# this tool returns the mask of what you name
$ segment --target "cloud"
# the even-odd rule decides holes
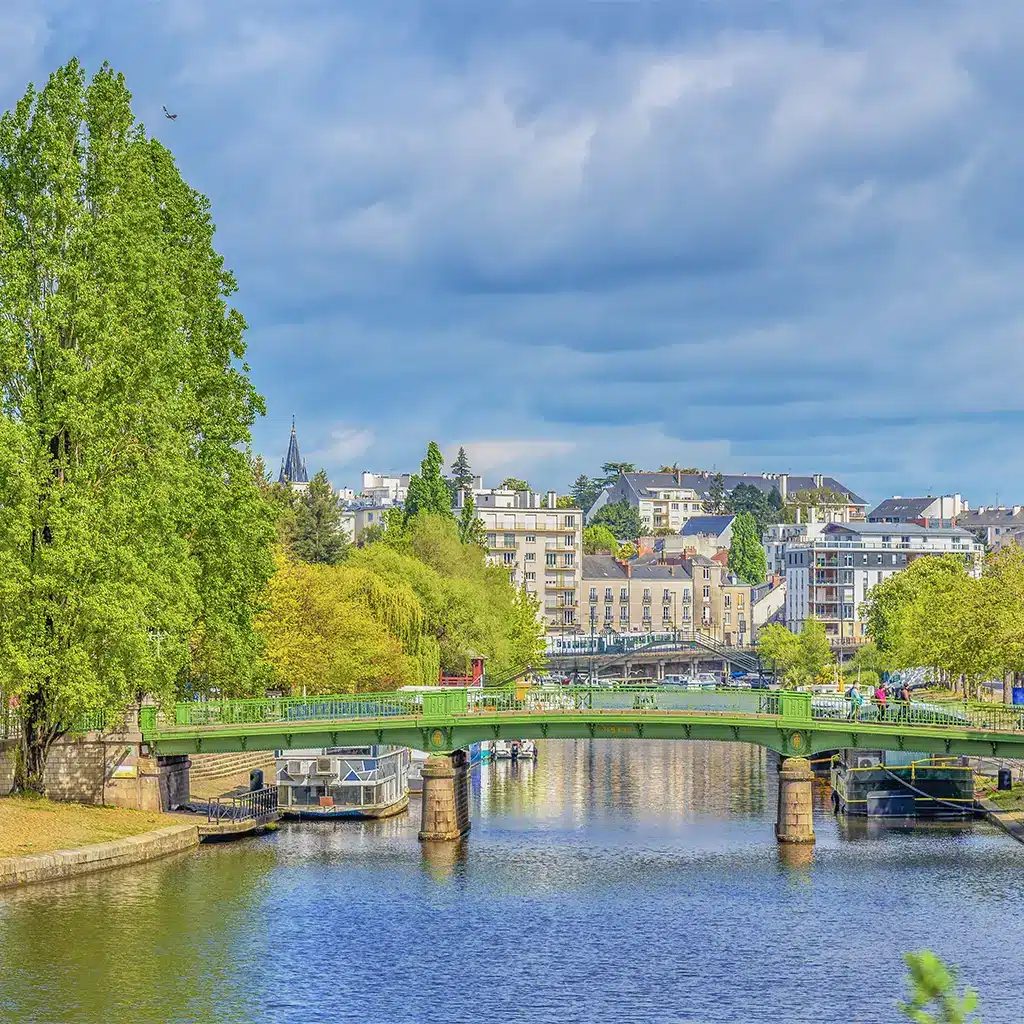
[[[478,474],[485,474],[514,469],[527,471],[553,459],[571,454],[576,449],[577,443],[573,441],[546,439],[496,440],[467,441],[463,445],[474,471]],[[445,453],[448,461],[454,458],[460,445],[449,445]]]
[[[318,465],[322,463],[334,467],[343,466],[369,451],[373,445],[375,438],[373,430],[359,427],[336,427],[330,431],[330,440],[326,446],[311,452],[307,457],[307,461]]]

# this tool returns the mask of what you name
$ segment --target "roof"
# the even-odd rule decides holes
[[[693,516],[688,520],[680,531],[681,536],[692,536],[700,534],[719,536],[725,532],[732,524],[736,517],[736,515],[724,515]]]
[[[835,523],[827,524],[821,535],[830,535],[838,533],[850,533],[867,537],[898,535],[924,537],[947,537],[958,536],[974,540],[969,531],[959,527],[923,527],[917,524],[903,523],[886,523],[855,522],[845,524]]]
[[[295,425],[293,418],[287,454],[282,463],[282,467],[278,483],[308,483],[308,475],[305,462],[301,459],[297,439]]]
[[[961,512],[957,517],[958,524],[967,527],[999,526],[1008,525],[1024,525],[1024,509],[1016,505],[1017,512],[1012,508],[995,507]]]
[[[621,474],[617,484],[625,477],[627,484],[638,497],[649,497],[649,492],[677,489],[689,489],[708,499],[712,474],[703,473],[693,474],[657,473],[636,472],[627,474]],[[729,493],[742,483],[752,486],[766,494],[780,488],[780,474],[723,474],[723,485]],[[865,501],[849,488],[832,477],[823,476],[821,486],[846,496],[851,504],[866,505]],[[796,491],[816,489],[815,476],[787,474],[787,492],[790,496]]]
[[[932,496],[924,497],[895,497],[884,500],[868,514],[868,519],[897,516],[910,519],[921,517],[927,509],[936,499]]]
[[[624,580],[628,578],[646,580],[678,580],[690,578],[690,573],[681,565],[668,565],[642,561],[629,563],[630,577],[627,577],[626,568],[609,555],[584,555],[582,561],[582,578],[586,580],[605,579]]]

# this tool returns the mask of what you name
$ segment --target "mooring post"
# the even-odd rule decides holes
[[[776,836],[779,843],[815,844],[812,813],[812,787],[814,776],[808,759],[800,757],[790,757],[782,762],[779,777]]]
[[[421,823],[418,839],[425,841],[448,841],[458,839],[470,829],[468,789],[468,757],[465,751],[459,750],[450,755],[432,755],[424,762],[421,772],[423,781]]]

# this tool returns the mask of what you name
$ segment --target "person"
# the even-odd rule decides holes
[[[874,694],[875,702],[878,708],[878,715],[880,720],[884,720],[886,712],[887,693],[884,683],[880,680],[875,689]]]
[[[898,694],[898,698],[902,703],[900,711],[902,719],[906,720],[909,714],[911,697],[911,692],[908,682],[901,682]]]
[[[860,708],[864,701],[864,697],[859,690],[855,680],[848,689],[846,695],[850,701],[850,708],[847,717],[848,720],[854,720],[858,718]]]

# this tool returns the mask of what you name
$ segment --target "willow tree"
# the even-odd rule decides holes
[[[252,620],[254,600],[272,571],[269,549],[274,524],[249,466],[249,429],[262,404],[242,366],[244,321],[225,301],[235,284],[215,250],[207,200],[185,184],[170,154],[135,122],[125,81],[105,64],[88,84],[80,64],[71,60],[38,92],[32,87],[0,121],[0,575],[0,689],[17,709],[20,737],[14,789],[41,791],[48,750],[83,710],[119,711],[144,692],[169,693],[176,685],[249,687],[262,666]]]

